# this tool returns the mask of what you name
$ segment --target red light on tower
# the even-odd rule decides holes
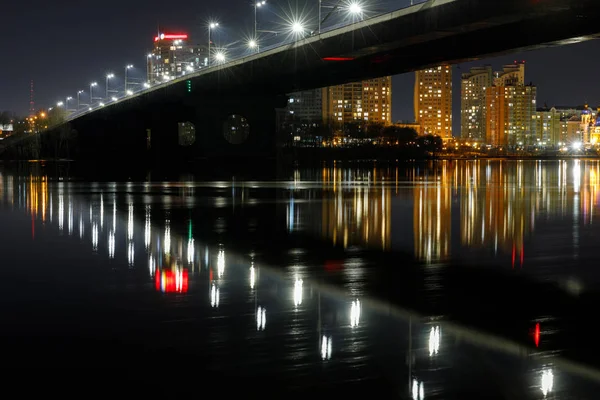
[[[187,40],[189,35],[185,34],[165,34],[163,33],[158,36],[157,35],[154,39],[155,42],[161,40]]]

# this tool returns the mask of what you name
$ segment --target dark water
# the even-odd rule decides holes
[[[600,373],[596,368],[593,320],[598,290],[598,192],[600,163],[591,161],[523,162],[490,161],[444,162],[376,168],[327,168],[293,171],[277,180],[226,179],[217,181],[190,174],[180,178],[106,181],[41,164],[0,166],[0,238],[3,315],[1,335],[10,345],[3,355],[5,363],[17,366],[133,367],[192,362],[205,379],[223,376],[269,382],[269,394],[295,392],[342,394],[367,389],[391,398],[511,398],[596,398]]]

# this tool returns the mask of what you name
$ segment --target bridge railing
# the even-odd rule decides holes
[[[164,87],[195,77],[234,65],[258,58],[264,55],[268,52],[273,52],[286,49],[290,45],[314,37],[319,37],[324,34],[329,34],[339,29],[347,28],[352,25],[366,23],[383,15],[421,5],[436,0],[404,0],[400,2],[396,1],[385,2],[377,4],[377,11],[365,10],[369,13],[369,17],[351,21],[346,19],[335,23],[322,26],[319,32],[314,31],[298,39],[289,36],[282,41],[265,46],[261,46],[260,51],[252,54],[244,54],[233,57],[230,61],[206,67],[202,67],[193,71],[167,81],[153,84],[149,87],[143,87],[129,94],[126,93],[115,100],[108,100],[74,112],[67,117],[65,121],[71,121],[84,115],[92,113],[102,108],[120,103]]]

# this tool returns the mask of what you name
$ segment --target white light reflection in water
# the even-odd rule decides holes
[[[221,278],[223,277],[225,266],[225,254],[224,250],[219,250],[219,252],[217,258],[217,267],[218,277]]]
[[[259,306],[256,313],[257,330],[260,331],[265,329],[266,323],[266,309],[262,307]]]
[[[92,240],[93,250],[96,251],[98,250],[98,227],[97,223],[95,223],[93,224],[92,233]]]
[[[68,221],[68,232],[69,236],[72,235],[73,231],[73,206],[72,201],[69,201]]]
[[[103,229],[104,213],[104,208],[103,195],[101,195],[100,210],[100,229]]]
[[[148,265],[150,277],[153,277],[155,273],[155,261],[153,255],[150,255],[149,257],[149,261]]]
[[[293,291],[294,304],[296,307],[302,304],[303,296],[303,280],[301,279],[296,279],[294,285],[294,293]]]
[[[59,208],[58,212],[59,216],[58,215],[59,223],[59,230],[62,231],[63,229],[64,209],[64,201],[62,193],[60,196],[59,194]]]
[[[429,336],[429,354],[430,356],[437,355],[439,351],[440,346],[441,334],[439,325],[431,328]]]
[[[187,260],[189,264],[192,264],[194,259],[194,254],[195,250],[194,245],[194,239],[190,239],[188,240],[187,253]]]
[[[82,239],[83,239],[83,213],[81,213],[79,217],[79,238]]]
[[[128,226],[127,230],[128,234],[128,240],[132,240],[133,238],[134,229],[133,216],[134,208],[133,204],[130,204],[128,210]]]
[[[541,383],[541,390],[545,398],[553,390],[554,378],[552,370],[548,369],[547,369],[542,372]]]
[[[168,219],[166,222],[165,232],[164,243],[164,250],[165,254],[169,254],[170,253],[171,241],[171,237],[170,222]]]
[[[361,306],[360,301],[357,299],[352,302],[352,303],[350,311],[350,323],[352,327],[356,327],[359,325],[361,313]]]
[[[255,285],[256,277],[255,267],[252,265],[250,268],[250,288],[253,289],[254,289]]]
[[[321,356],[323,360],[327,360],[331,359],[332,349],[332,338],[325,335],[323,335],[321,343]]]
[[[150,206],[147,206],[146,211],[145,223],[144,236],[144,241],[146,249],[148,249],[150,245],[151,237],[151,215]]]
[[[214,308],[218,308],[219,304],[220,292],[218,287],[213,283],[211,287],[210,295],[210,299],[211,305]]]
[[[417,380],[413,379],[412,388],[412,398],[415,400],[423,400],[425,399],[424,392],[424,387],[423,382],[418,382]]]
[[[134,255],[135,257],[134,250],[134,246],[133,242],[129,242],[128,249],[128,260],[129,266],[134,266]]]
[[[574,161],[573,170],[573,180],[574,190],[575,194],[580,192],[581,178],[581,167],[580,160],[576,160]]]
[[[108,250],[109,258],[114,258],[115,250],[115,234],[113,230],[112,229],[109,233],[108,242]]]
[[[113,206],[112,223],[112,229],[115,230],[116,230],[116,198],[113,202]],[[102,226],[101,227],[102,229]]]

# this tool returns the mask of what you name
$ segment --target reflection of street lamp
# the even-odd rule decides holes
[[[211,48],[211,31],[219,26],[219,23],[217,22],[210,22],[208,26],[208,59],[207,66],[210,66],[211,56],[210,58],[211,54],[210,50]]]
[[[128,70],[134,67],[130,64],[125,67],[125,71],[124,88],[125,92],[127,92],[128,78]]]

